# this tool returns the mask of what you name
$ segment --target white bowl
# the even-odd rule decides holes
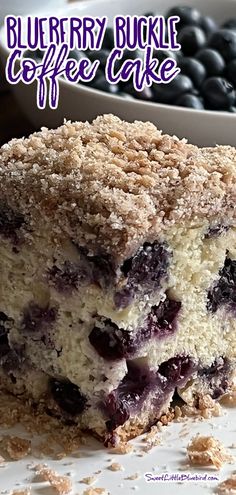
[[[201,111],[180,107],[174,107],[167,105],[134,100],[129,100],[80,85],[73,85],[61,79],[60,84],[60,99],[58,109],[52,110],[48,107],[44,110],[38,110],[36,103],[36,85],[14,85],[12,89],[24,113],[36,128],[43,126],[55,127],[61,124],[64,118],[75,120],[90,120],[100,114],[107,113],[113,113],[129,121],[136,120],[150,120],[165,132],[187,138],[193,143],[203,146],[209,146],[217,144],[227,144],[236,145],[236,114],[225,112]],[[236,9],[236,0],[147,0],[144,4],[143,0],[121,0],[117,1],[105,0],[87,0],[66,6],[61,10],[57,11],[57,15],[68,16],[79,15],[87,15],[100,16],[107,15],[111,24],[114,15],[129,14],[142,14],[147,11],[153,11],[160,14],[165,13],[169,7],[179,4],[194,5],[204,14],[213,16],[220,24],[228,18],[235,17]],[[9,53],[5,42],[3,29],[0,33],[0,55],[5,60]]]

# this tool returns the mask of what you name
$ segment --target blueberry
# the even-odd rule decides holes
[[[134,287],[135,286],[148,286],[153,289],[159,287],[161,279],[166,276],[169,263],[169,256],[167,250],[167,246],[163,243],[156,242],[152,243],[153,244],[147,242],[141,247],[133,257],[126,260],[121,267],[121,271],[126,278],[129,285]]]
[[[105,68],[110,51],[106,49],[102,49],[99,51],[88,51],[87,50],[86,55],[89,59],[92,62],[96,60],[99,60],[100,64],[99,67],[103,69]]]
[[[215,313],[220,306],[227,305],[231,309],[236,309],[236,260],[232,260],[226,256],[225,262],[223,267],[219,273],[219,278],[213,286],[208,292],[207,299],[207,309],[213,313]]]
[[[22,214],[18,212],[14,211],[10,208],[3,204],[1,204],[0,207],[0,235],[1,235],[5,238],[10,240],[14,243],[12,244],[17,244],[18,242],[18,232],[24,223],[24,218]]]
[[[178,106],[186,107],[198,110],[203,110],[204,108],[204,106],[200,98],[194,95],[185,93],[187,94],[185,94],[182,95],[177,99],[175,104]]]
[[[52,307],[42,308],[32,302],[24,309],[23,316],[21,324],[21,328],[24,332],[28,333],[33,333],[42,331],[55,322],[57,314],[57,310]]]
[[[230,373],[230,364],[228,359],[223,357],[217,357],[210,367],[206,367],[199,370],[199,374],[208,384],[211,390],[211,395],[214,399],[218,399],[222,395],[227,392],[229,386],[229,382],[228,378]]]
[[[73,416],[80,414],[85,410],[86,404],[86,399],[84,395],[80,392],[79,387],[74,384],[70,382],[64,381],[60,381],[52,378],[50,385],[51,391],[53,398],[60,408],[67,413]]]
[[[158,383],[162,383],[160,379],[154,375],[147,369],[139,367],[131,362],[127,362],[128,372],[116,390],[112,391],[105,400],[103,407],[107,415],[110,419],[106,423],[108,431],[111,431],[128,420],[132,412],[137,411],[143,403],[150,389],[155,387]]]
[[[179,66],[181,70],[181,73],[189,77],[192,81],[195,86],[195,87],[199,88],[202,84],[203,81],[206,77],[206,70],[203,64],[199,61],[194,58],[189,57],[185,57],[179,62]]]
[[[155,101],[162,103],[171,103],[175,102],[180,95],[184,93],[191,93],[193,89],[193,84],[190,78],[184,75],[179,74],[168,84],[154,84],[153,87]]]
[[[217,30],[217,24],[213,18],[208,16],[202,16],[200,23],[200,26],[208,37],[215,31]]]
[[[206,36],[204,32],[200,27],[194,26],[186,26],[181,29],[181,30],[178,35],[177,39],[181,46],[181,49],[184,55],[189,56],[195,55],[197,51],[204,47],[206,44]]]
[[[229,230],[229,226],[221,224],[217,224],[209,228],[206,233],[205,236],[206,239],[209,239],[218,237]]]
[[[207,74],[208,77],[220,75],[222,74],[225,68],[225,62],[223,58],[220,54],[219,52],[210,48],[203,48],[205,49],[200,50],[196,55],[197,60],[201,62],[204,66],[206,70]]]
[[[233,30],[235,30],[236,32],[236,18],[231,18],[233,19],[230,19],[224,22],[224,25],[223,23],[222,28]]]
[[[116,276],[116,271],[113,260],[110,255],[102,253],[95,255],[89,255],[87,248],[82,247],[77,245],[77,248],[83,260],[88,269],[91,273],[91,278],[93,282],[104,288],[109,287],[113,282]]]
[[[117,94],[119,90],[119,88],[117,84],[111,84],[106,80],[105,75],[99,75],[101,76],[94,79],[90,83],[91,87],[98,90],[107,92],[113,94]]]
[[[79,50],[71,50],[68,55],[68,59],[69,58],[75,59],[78,63],[82,58],[88,58],[87,53],[84,52]]]
[[[53,286],[60,292],[67,292],[72,289],[76,289],[83,284],[88,280],[88,273],[86,273],[85,269],[66,260],[62,268],[59,268],[54,264],[51,269],[48,270],[48,276],[51,281]]]
[[[231,60],[236,57],[236,32],[233,31],[228,29],[221,29],[212,34],[212,35],[209,40],[209,47],[210,47],[218,51],[227,62]]]
[[[161,65],[162,62],[168,58],[172,58],[173,59],[177,62],[178,60],[178,56],[179,52],[177,52],[169,50],[160,50],[157,49],[153,50],[153,58],[155,58],[159,61],[159,65]]]
[[[102,49],[106,49],[111,51],[114,47],[114,32],[112,27],[107,27],[105,32],[102,44]]]
[[[226,80],[226,79],[218,77],[212,77],[207,79],[206,79],[202,86],[202,93],[204,97],[207,107],[214,110],[227,110],[234,104],[235,100],[235,91],[231,83]]]
[[[234,86],[236,89],[236,59],[233,59],[228,65],[226,69],[226,76],[227,78]]]
[[[170,389],[174,388],[183,384],[191,374],[193,370],[194,366],[192,359],[188,356],[176,356],[171,358],[167,361],[162,363],[159,367],[158,373],[163,376],[167,379],[166,386],[169,390]]]
[[[141,91],[138,91],[134,89],[133,83],[129,83],[123,87],[123,91],[131,95],[137,99],[148,101],[152,101],[153,99],[153,93],[152,88],[148,87],[143,87],[145,88]]]
[[[107,360],[115,360],[130,357],[143,345],[151,338],[155,337],[160,338],[166,337],[174,333],[176,329],[176,324],[177,316],[181,308],[181,303],[178,301],[170,300],[167,296],[165,301],[160,303],[158,306],[153,306],[142,327],[137,329],[135,333],[121,329],[110,320],[105,320],[103,324],[103,328],[95,326],[89,336],[90,344],[93,346],[100,356]]]
[[[202,18],[202,17],[200,13],[196,8],[188,6],[177,6],[170,9],[169,9],[166,15],[166,19],[172,16],[178,16],[180,17],[180,21],[178,25],[177,29],[179,29],[184,26],[192,26],[190,25],[196,26],[200,25]]]
[[[45,52],[39,49],[35,49],[37,50],[28,50],[24,52],[24,57],[26,58],[30,58],[37,61],[41,61],[43,57]]]

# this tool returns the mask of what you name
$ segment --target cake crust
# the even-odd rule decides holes
[[[55,240],[66,233],[77,245],[90,247],[90,254],[99,254],[105,251],[119,263],[137,250],[138,246],[146,240],[151,241],[172,224],[186,222],[197,226],[204,216],[212,221],[235,223],[236,186],[236,150],[228,146],[201,149],[175,137],[164,135],[152,124],[139,122],[127,123],[111,115],[98,117],[93,123],[67,122],[56,130],[43,129],[27,138],[13,140],[0,149],[0,199],[15,210],[19,209],[27,219],[28,227],[28,237],[40,219],[53,217]]]

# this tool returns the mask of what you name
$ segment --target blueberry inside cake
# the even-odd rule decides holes
[[[199,148],[162,133],[151,123],[127,123],[111,115],[99,117],[92,123],[68,122],[55,130],[43,129],[26,139],[15,139],[1,148],[0,159],[0,387],[35,404],[41,403],[48,414],[92,432],[107,443],[116,444],[121,439],[128,439],[146,430],[168,411],[174,394],[178,393],[188,404],[197,404],[200,395],[208,394],[216,400],[231,388],[235,368],[236,350],[236,231],[235,223],[236,179],[236,150],[230,147]]]

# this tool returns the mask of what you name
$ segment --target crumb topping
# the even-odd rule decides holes
[[[26,439],[14,436],[6,436],[2,438],[1,444],[6,451],[10,458],[10,459],[14,460],[18,460],[22,459],[28,455],[31,451],[31,441]]]
[[[72,488],[72,484],[71,481],[68,476],[62,476],[57,473],[53,470],[48,468],[47,466],[39,465],[35,467],[35,470],[37,475],[39,475],[42,480],[45,481],[49,482],[50,484],[56,491],[59,495],[65,495],[71,492]]]
[[[108,469],[115,472],[116,471],[120,471],[124,470],[124,467],[120,464],[116,462],[112,463],[111,465],[109,465],[107,469]]]
[[[224,463],[233,461],[233,457],[229,455],[224,446],[220,441],[211,436],[204,436],[196,435],[191,441],[187,447],[187,452],[189,460],[191,465],[208,466],[213,465],[216,469],[220,469]]]
[[[222,495],[235,494],[236,492],[236,475],[235,473],[230,476],[230,477],[219,484],[216,491],[219,495],[222,494]]]
[[[45,128],[26,139],[14,139],[0,149],[0,196],[7,204],[24,214],[33,230],[40,220],[44,221],[53,217],[53,234],[60,237],[66,233],[77,243],[84,246],[89,244],[90,252],[106,251],[119,261],[133,252],[145,240],[153,240],[170,224],[183,221],[198,222],[200,218],[228,217],[231,221],[235,214],[236,183],[236,150],[228,146],[200,149],[174,137],[164,135],[152,124],[139,122],[127,123],[112,115],[107,115],[96,118],[91,124],[79,122],[67,122],[56,130],[49,130]]]

